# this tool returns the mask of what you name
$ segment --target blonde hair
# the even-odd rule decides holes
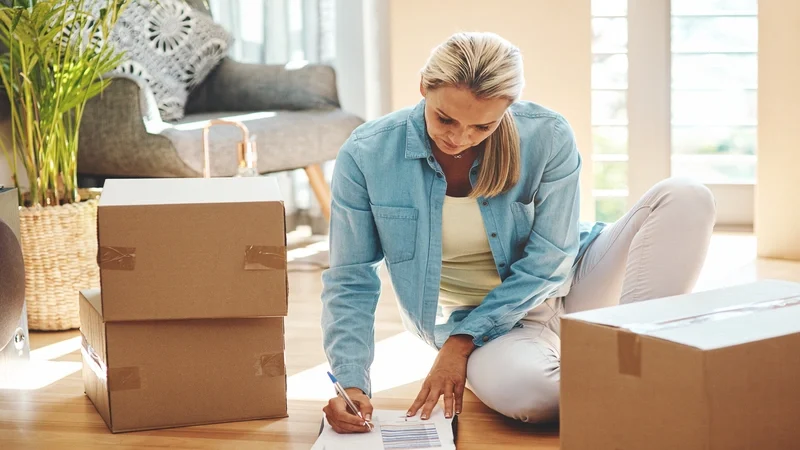
[[[421,73],[423,86],[427,90],[434,90],[441,87],[449,86],[469,89],[477,99],[506,99],[511,103],[519,99],[524,86],[523,65],[519,49],[501,37],[492,33],[465,32],[455,34],[433,50]],[[518,182],[520,169],[520,137],[510,110],[506,110],[497,129],[486,139],[482,163],[477,182],[469,197],[493,197],[505,192]]]

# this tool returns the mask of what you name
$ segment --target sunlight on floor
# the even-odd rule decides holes
[[[375,358],[371,371],[373,393],[379,393],[423,379],[427,374],[436,356],[436,352],[410,333],[404,332],[376,343]],[[330,369],[327,362],[289,377],[288,382],[288,399],[293,400],[326,400],[334,396],[334,392],[326,373]]]
[[[754,235],[745,233],[715,233],[712,238],[708,254],[694,291],[702,291],[735,284],[749,283],[756,280],[755,264],[756,258],[756,239]]]
[[[81,337],[78,336],[40,348],[32,350],[30,353],[30,359],[34,361],[50,361],[80,350],[81,346]]]
[[[306,246],[287,251],[287,262],[291,262],[300,259],[309,257],[329,250],[329,244],[327,240],[322,241]]]
[[[75,337],[30,351],[30,362],[18,362],[4,366],[0,374],[0,389],[21,390],[37,390],[48,386],[81,370],[82,362],[64,361],[51,361],[80,350],[81,344],[81,337]]]

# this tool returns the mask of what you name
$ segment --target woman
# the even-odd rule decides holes
[[[581,162],[571,128],[561,115],[532,103],[519,100],[524,84],[522,59],[518,49],[496,35],[485,33],[458,33],[434,50],[422,71],[420,89],[423,99],[415,108],[399,111],[359,127],[341,149],[332,182],[332,215],[330,229],[330,267],[323,275],[323,342],[333,372],[368,420],[372,410],[369,372],[374,350],[374,314],[380,290],[378,267],[385,259],[406,328],[440,352],[408,414],[427,417],[443,395],[446,416],[460,413],[465,384],[489,407],[513,419],[531,423],[558,419],[560,356],[559,321],[561,314],[690,292],[704,260],[715,220],[715,204],[708,189],[692,181],[669,179],[654,186],[622,219],[612,225],[579,222],[579,177]],[[369,431],[369,426],[348,411],[342,398],[333,398],[324,409],[332,428],[341,433]]]

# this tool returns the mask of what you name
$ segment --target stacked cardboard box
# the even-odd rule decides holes
[[[288,313],[287,290],[285,213],[276,182],[263,178],[109,180],[104,187],[98,210],[98,260],[101,272],[101,289],[81,292],[81,329],[83,336],[83,375],[86,392],[112,432],[118,432],[287,416],[283,317]]]
[[[800,356],[800,284],[780,281],[762,281],[728,288],[601,309],[568,315],[562,318],[561,393],[561,448],[565,450],[754,449],[783,449],[798,448],[800,429],[796,424],[800,411]]]

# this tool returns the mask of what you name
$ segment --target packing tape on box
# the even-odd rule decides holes
[[[110,392],[132,390],[136,390],[141,388],[141,379],[138,367],[122,367],[118,368],[112,368],[108,370],[108,388]]]
[[[800,295],[796,295],[778,299],[756,302],[724,308],[719,308],[706,313],[658,322],[644,323],[634,323],[622,326],[621,328],[640,334],[647,334],[674,328],[679,328],[701,323],[725,320],[768,310],[778,309],[800,305]]]
[[[95,350],[89,343],[85,335],[81,332],[82,341],[81,352],[88,368],[100,379],[106,381],[109,391],[120,391],[141,389],[141,379],[138,367],[125,367],[108,369],[106,364],[102,360]]]
[[[282,352],[278,353],[273,353],[260,355],[255,365],[256,371],[256,376],[273,377],[281,376],[285,374],[284,354]]]
[[[286,248],[281,246],[264,246],[248,245],[245,249],[245,254],[244,269],[248,271],[275,270],[285,270],[287,265]]]
[[[625,330],[620,330],[617,334],[618,360],[618,370],[620,374],[625,374],[639,377],[641,373],[641,344],[639,335]]]
[[[800,305],[800,296],[791,296],[778,299],[756,302],[724,308],[719,308],[706,313],[658,322],[644,323],[634,323],[621,326],[617,334],[618,366],[619,373],[635,376],[641,376],[641,335],[646,335],[665,330],[690,326],[695,324],[725,320],[764,311],[779,309]]]
[[[136,248],[128,247],[123,247],[101,246],[98,250],[98,264],[101,270],[134,270],[135,264]]]

